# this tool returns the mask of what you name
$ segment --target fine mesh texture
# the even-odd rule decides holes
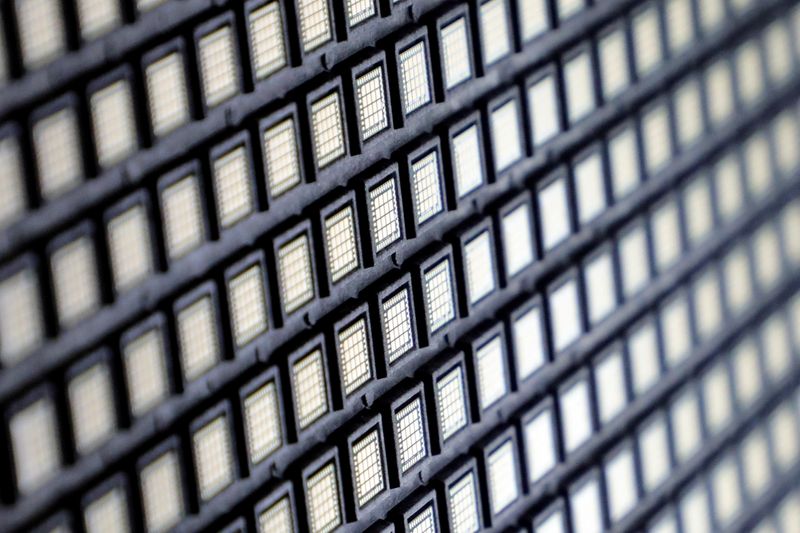
[[[171,0],[11,0],[0,4],[0,473],[0,530],[17,532],[306,531],[474,532],[479,530],[584,533],[603,531],[796,531],[800,520],[800,153],[800,3],[796,0],[263,0],[214,3]]]

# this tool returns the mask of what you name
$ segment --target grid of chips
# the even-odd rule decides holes
[[[793,527],[799,522],[800,418],[800,182],[800,7],[794,0],[261,0],[216,4],[155,0],[17,0],[0,5],[0,469],[0,521],[10,531],[335,531],[469,532],[484,529],[587,533],[607,529],[658,531]]]

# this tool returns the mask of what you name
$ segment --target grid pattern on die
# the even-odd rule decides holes
[[[470,54],[466,18],[460,17],[441,28],[441,50],[443,61],[445,85],[446,89],[452,89],[464,81],[472,77],[472,65]]]
[[[338,333],[339,343],[338,347],[339,361],[345,394],[349,395],[358,390],[361,386],[372,378],[372,369],[369,340],[366,320],[362,317],[344,328]]]
[[[345,155],[345,142],[343,130],[341,104],[338,92],[333,92],[314,102],[311,106],[311,116],[315,154],[318,167],[323,168]]]
[[[296,414],[300,428],[304,429],[329,411],[325,372],[321,350],[315,349],[294,364],[292,370],[292,385],[293,385]]]
[[[228,424],[225,415],[216,418],[195,432],[192,438],[200,500],[208,501],[233,482],[234,475],[233,454]]]
[[[108,222],[108,230],[109,250],[116,292],[122,292],[134,286],[147,277],[153,270],[152,248],[148,223],[148,216],[143,205],[137,205],[128,209]]]
[[[161,196],[161,206],[163,219],[164,237],[168,255],[173,260],[182,257],[201,244],[205,237],[205,232],[202,219],[203,215],[199,185],[195,174],[190,173],[164,189]]]
[[[482,185],[485,181],[481,153],[480,139],[477,125],[473,125],[453,137],[451,151],[452,149],[453,169],[458,197],[462,198]]]
[[[238,92],[238,77],[237,60],[235,55],[232,26],[226,25],[200,38],[198,45],[204,99],[207,106],[212,107],[218,105]]]
[[[501,232],[503,247],[503,254],[506,273],[509,277],[517,274],[533,262],[535,253],[533,239],[532,215],[530,209],[525,203],[516,207],[501,219]]]
[[[128,511],[128,504],[126,496],[121,488],[117,487],[110,490],[89,504],[84,511],[84,520],[87,533],[98,533],[115,530],[126,533],[130,530]]]
[[[146,526],[148,531],[165,531],[170,529],[178,523],[185,513],[182,484],[177,452],[172,450],[163,454],[144,467],[140,474],[140,479],[145,521]]]
[[[28,494],[40,488],[60,470],[61,462],[61,450],[57,428],[55,406],[50,398],[42,397],[14,414],[8,425],[11,446],[14,459],[16,486],[17,490],[24,494]]]
[[[295,122],[293,118],[288,118],[278,124],[266,130],[263,137],[265,164],[268,185],[271,196],[276,198],[298,185],[301,179]]]
[[[488,66],[491,65],[511,52],[511,33],[508,25],[507,8],[506,0],[489,0],[480,4],[479,15],[484,63]]]
[[[0,203],[0,229],[4,228],[23,214],[27,207],[27,194],[24,188],[24,176],[19,144],[16,138],[10,136],[0,140],[0,163],[4,169],[4,173],[0,173],[0,184],[4,191],[4,201]]]
[[[308,519],[311,532],[316,533],[326,533],[334,530],[342,523],[342,518],[339,503],[339,486],[335,463],[328,463],[315,473],[308,480],[306,498],[308,509]]]
[[[186,83],[182,55],[177,52],[169,54],[147,66],[145,74],[149,107],[153,131],[156,136],[161,136],[171,131],[189,120],[189,114],[188,93]]]
[[[229,295],[234,337],[237,346],[243,346],[267,329],[267,317],[266,302],[264,290],[264,277],[260,265],[253,265],[229,281]]]
[[[522,157],[522,140],[518,118],[518,106],[516,100],[510,100],[491,111],[490,122],[494,153],[495,170],[499,172],[508,168]]]
[[[278,267],[280,280],[281,298],[286,313],[292,313],[310,301],[315,296],[315,288],[312,271],[308,234],[303,233],[278,249]]]
[[[94,138],[98,162],[103,167],[109,167],[121,161],[135,150],[137,144],[135,120],[133,109],[133,98],[130,87],[127,81],[121,79],[96,92],[90,98],[91,115],[94,131]]]
[[[410,295],[408,288],[403,288],[382,302],[381,309],[384,326],[385,346],[388,362],[392,363],[412,349],[414,345],[411,310],[409,299]]]
[[[328,260],[329,275],[334,283],[338,281],[359,268],[359,260],[355,230],[355,219],[352,205],[348,205],[326,218],[324,222],[325,228],[325,242]]]
[[[797,0],[729,1],[662,0],[624,8],[581,0],[474,0],[424,17],[415,38],[393,48],[395,36],[405,35],[406,0],[334,2],[255,0],[227,18],[234,89],[224,113],[198,108],[205,80],[201,30],[187,52],[175,45],[199,20],[175,22],[167,9],[157,30],[126,28],[148,38],[140,44],[173,43],[145,56],[114,37],[89,45],[89,40],[134,17],[116,0],[79,0],[71,7],[47,0],[14,0],[3,9],[0,61],[10,59],[9,95],[30,84],[33,92],[0,128],[0,224],[15,224],[0,239],[0,399],[12,474],[1,490],[15,530],[58,522],[84,529],[207,527],[229,503],[249,514],[255,475],[271,490],[285,458],[290,478],[317,453],[304,445],[341,435],[336,425],[374,407],[392,427],[397,453],[368,455],[386,462],[381,489],[367,489],[371,517],[401,518],[407,529],[441,529],[436,507],[408,506],[402,481],[427,490],[430,455],[440,480],[461,452],[476,453],[477,435],[458,431],[474,421],[481,431],[516,430],[508,453],[496,456],[505,483],[496,490],[487,452],[471,480],[470,514],[463,531],[511,524],[539,509],[562,528],[618,527],[634,514],[636,528],[666,515],[680,528],[695,514],[711,528],[731,525],[794,465],[797,421],[765,417],[758,430],[691,477],[662,514],[647,500],[717,437],[736,435],[797,378],[794,357],[800,303],[763,319],[795,286],[800,249],[790,237],[798,215],[780,207],[795,195],[799,152],[788,145],[800,125],[794,105],[776,109],[795,92]],[[372,31],[386,30],[382,50],[421,46],[419,61],[431,110],[367,145],[348,81],[338,85]],[[269,498],[272,528],[332,530],[361,516],[335,470],[347,451],[336,448],[327,518],[309,527],[308,483],[291,485],[292,497]],[[396,57],[400,73],[362,70],[382,119],[370,137],[393,127],[387,97],[404,96],[402,57]],[[56,51],[36,67],[23,43],[9,40],[47,41],[55,35],[22,35],[35,25],[19,14],[25,3],[56,15]],[[337,155],[321,165],[312,107],[327,95],[336,97]],[[467,220],[484,220],[483,274],[460,271]],[[107,61],[126,64],[98,81],[72,87],[71,65],[114,48]],[[307,385],[298,386],[304,356],[274,359],[306,329],[320,338]],[[446,276],[447,300],[440,327],[429,324],[425,270]],[[241,411],[190,425],[198,410],[239,389]],[[221,418],[226,445],[215,444],[204,475],[197,437]],[[280,233],[300,215],[305,243],[293,262],[280,254],[297,242]],[[573,478],[592,473],[589,485],[555,476],[531,490],[562,461],[569,472],[584,455]],[[337,77],[335,88],[303,95],[319,67]],[[547,64],[529,64],[530,40],[546,31]],[[390,390],[406,398],[419,379],[425,395],[401,408],[384,401]],[[244,142],[217,144],[231,129],[261,137],[263,151]],[[237,258],[271,245],[256,273],[241,269]],[[461,362],[429,383],[426,374],[461,348]],[[315,23],[325,50],[312,56],[301,39]],[[489,69],[487,48],[507,46],[514,59]],[[498,296],[471,302],[471,277],[485,283]],[[505,32],[495,40],[484,13],[497,5]],[[134,457],[167,435],[174,453]],[[231,176],[221,178],[216,165],[240,147]],[[138,466],[108,480],[107,465],[131,460]],[[392,179],[375,180],[374,164],[402,169]],[[227,221],[220,191],[230,185],[235,206]],[[357,319],[330,323],[365,298]],[[439,205],[422,221],[416,208],[435,197]],[[406,275],[405,289],[384,289],[396,272]],[[276,111],[257,95],[270,93],[288,106]],[[69,61],[31,72],[69,49]],[[434,341],[431,337],[462,314],[469,316]],[[454,253],[430,255],[439,242],[453,243]],[[675,377],[681,390],[664,392],[657,384]],[[476,335],[487,326],[499,334],[488,344]],[[212,506],[205,503],[232,483],[238,485]],[[160,0],[140,0],[136,19]],[[354,202],[326,209],[344,191]],[[68,91],[49,102],[45,93],[64,85]],[[602,455],[590,443],[609,432]],[[153,483],[145,490],[146,469],[156,463]],[[254,388],[241,382],[266,368]],[[534,268],[541,236],[545,259]],[[503,122],[501,101],[515,106]],[[528,398],[533,381],[545,397]],[[629,438],[623,454],[607,453]],[[637,420],[619,426],[629,409]],[[425,475],[402,477],[416,466]],[[657,84],[663,68],[671,83]],[[182,36],[165,35],[177,23]],[[36,88],[52,77],[54,89]],[[484,62],[474,72],[473,52]],[[373,491],[393,493],[378,502]]]
[[[516,460],[515,441],[507,440],[489,454],[487,461],[487,471],[490,489],[490,498],[493,515],[498,515],[519,496],[519,489],[516,480],[518,470]]]
[[[72,108],[65,108],[37,122],[32,129],[33,140],[41,194],[46,199],[51,199],[57,197],[78,184],[81,179],[82,172],[80,146],[78,138],[77,116]]]
[[[306,53],[310,52],[318,48],[327,42],[332,39],[332,32],[329,9],[328,0],[298,0],[298,14],[300,21],[300,30],[303,49]]]
[[[545,363],[546,357],[544,345],[542,322],[541,318],[542,314],[540,306],[533,305],[513,320],[511,329],[512,341],[512,349],[515,356],[515,369],[518,381],[526,379]]]
[[[134,416],[140,416],[160,403],[169,394],[169,389],[163,337],[158,329],[152,328],[142,334],[126,345],[123,350],[123,361],[131,411]]]
[[[291,504],[288,497],[284,496],[280,500],[264,511],[258,517],[258,531],[262,533],[275,532],[279,532],[293,533],[294,529]]]
[[[445,258],[424,273],[424,283],[426,303],[428,314],[428,328],[432,334],[455,318],[455,308],[452,284],[450,259]]]
[[[379,440],[381,436],[379,430],[375,428],[353,443],[352,447],[354,475],[354,481],[358,506],[362,507],[385,489],[383,457]]]
[[[478,505],[476,481],[474,473],[471,470],[449,486],[447,490],[447,503],[449,511],[450,523],[450,527],[453,533],[471,533],[479,530],[480,526],[478,512]]]
[[[77,451],[82,454],[86,454],[94,450],[111,436],[116,428],[115,410],[110,371],[105,363],[96,363],[70,381],[67,388],[71,414],[74,438]]]
[[[9,69],[8,60],[5,53],[1,53],[0,56],[0,87],[6,83],[9,76]],[[0,42],[5,42],[4,30],[0,30]]]
[[[247,151],[244,146],[238,146],[213,160],[213,182],[218,214],[220,225],[224,228],[231,227],[254,209],[254,202],[251,184],[251,179]]]
[[[375,0],[347,0],[347,5],[348,23],[350,27],[353,27],[375,15],[376,11]]]
[[[56,58],[64,52],[66,47],[66,31],[60,4],[57,0],[20,0],[15,3],[22,59],[27,69],[34,69],[40,67]]]
[[[59,322],[62,327],[68,327],[72,326],[93,312],[98,306],[100,302],[100,297],[93,245],[88,237],[80,237],[57,250],[51,258],[51,265],[54,289]]]
[[[421,397],[416,397],[396,411],[394,416],[395,422],[395,431],[400,469],[401,473],[405,473],[428,455],[426,435],[423,427],[425,423]]]
[[[362,139],[366,140],[388,127],[387,106],[384,84],[383,67],[378,66],[357,77],[355,81],[359,111],[360,128]]]
[[[481,409],[486,409],[494,404],[506,394],[508,386],[506,375],[506,355],[503,340],[500,336],[496,336],[479,348],[476,354],[477,377],[479,393],[479,401]]]
[[[274,380],[270,380],[244,398],[244,416],[247,447],[251,463],[257,464],[273,453],[281,446],[283,439],[283,434],[278,396],[279,392]]]
[[[442,440],[446,440],[468,424],[463,368],[458,366],[449,371],[436,382],[436,398],[440,418],[439,423]]]
[[[253,11],[249,16],[249,26],[254,72],[258,79],[265,78],[287,65],[286,48],[284,41],[283,21],[279,2],[273,1]]]
[[[369,190],[369,206],[373,232],[373,242],[376,252],[379,252],[398,240],[401,236],[399,213],[399,204],[397,196],[397,188],[393,179],[388,179]]]
[[[101,36],[120,24],[121,20],[121,15],[118,0],[77,0],[76,5],[78,16],[78,20],[82,35],[86,40],[91,39]]]
[[[429,504],[422,510],[412,517],[408,522],[408,529],[409,533],[437,533],[438,529],[436,519],[435,511],[433,505]]]
[[[431,101],[429,74],[427,63],[427,54],[425,42],[421,41],[404,50],[399,53],[400,85],[405,114],[409,114]]]
[[[444,209],[439,171],[438,151],[431,151],[420,159],[412,163],[411,174],[413,192],[414,196],[415,212],[418,224],[422,224]]]
[[[178,336],[183,374],[186,381],[191,381],[199,377],[216,364],[220,357],[220,351],[214,304],[209,295],[200,298],[184,309],[180,311],[177,317]]]
[[[0,362],[5,366],[10,366],[23,358],[41,343],[44,332],[43,316],[39,295],[39,283],[33,270],[29,268],[24,268],[0,281]]]
[[[488,231],[483,231],[464,245],[464,261],[466,273],[469,303],[474,305],[495,289],[495,267],[491,239]]]

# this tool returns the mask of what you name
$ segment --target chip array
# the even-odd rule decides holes
[[[800,518],[800,336],[800,5],[794,0],[258,0],[244,2],[156,0],[14,0],[0,5],[0,474],[0,531],[79,532],[189,531],[270,532],[390,531],[467,533],[480,530],[543,532],[765,530],[797,531]]]

